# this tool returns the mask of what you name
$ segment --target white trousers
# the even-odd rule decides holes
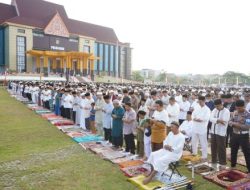
[[[206,133],[204,134],[193,133],[192,135],[192,139],[191,141],[192,145],[192,149],[193,153],[194,154],[196,155],[198,151],[198,143],[199,141],[201,146],[202,152],[202,158],[205,159],[207,158],[207,150],[208,148],[207,135]]]

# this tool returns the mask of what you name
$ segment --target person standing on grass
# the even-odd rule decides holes
[[[223,105],[221,99],[216,99],[214,102],[215,109],[212,111],[210,119],[211,123],[211,127],[210,131],[211,137],[211,148],[212,160],[212,164],[216,169],[217,167],[217,158],[219,159],[219,163],[221,167],[221,169],[225,169],[226,165],[226,135],[228,123],[230,119],[230,111],[226,108]]]
[[[126,147],[126,152],[130,152],[131,154],[135,154],[135,145],[134,136],[136,117],[136,112],[134,111],[130,102],[126,102],[128,103],[125,103],[125,111],[126,109],[124,116],[122,120],[123,122],[123,131]]]
[[[78,98],[76,91],[73,91],[72,93],[73,97],[72,108],[72,118],[75,124],[76,124],[76,113],[78,106],[78,100],[79,96]]]
[[[111,137],[112,131],[112,112],[114,108],[114,107],[111,101],[111,97],[109,95],[105,95],[104,98],[104,102],[105,102],[103,106],[102,107],[102,132],[104,129],[104,138],[107,142],[112,143],[112,135]]]
[[[176,122],[180,121],[178,119],[178,118],[180,111],[180,107],[178,103],[176,101],[174,97],[171,97],[169,100],[169,105],[167,106],[167,110],[166,108],[168,115],[170,124],[171,123],[175,121]]]
[[[70,90],[66,90],[65,92],[65,96],[63,100],[64,108],[65,116],[67,119],[71,119],[71,115],[73,100],[73,98],[69,91]]]
[[[210,117],[210,110],[205,104],[205,98],[204,96],[200,96],[198,99],[198,103],[197,107],[196,105],[192,114],[193,124],[192,143],[192,150],[194,155],[197,155],[198,151],[198,142],[200,142],[202,150],[202,161],[206,161],[207,159],[207,151],[208,147],[207,136],[207,128]]]
[[[169,120],[167,111],[165,110],[163,106],[163,102],[160,100],[156,100],[155,103],[155,110],[151,120],[150,119],[151,127],[151,135],[152,151],[156,151],[162,148],[163,146],[163,142],[166,136],[167,132],[167,125],[169,125]]]
[[[95,134],[96,133],[95,122],[95,113],[96,115],[95,107],[95,103],[93,102],[91,103],[90,118],[89,116],[90,128],[91,132]]]
[[[47,85],[43,94],[44,107],[48,109],[50,109],[50,105],[49,102],[51,98],[51,91]]]
[[[102,92],[97,92],[97,99],[95,103],[96,103],[95,107],[96,113],[96,126],[97,132],[99,135],[103,135],[103,108],[105,104],[105,99],[104,101]]]
[[[117,149],[122,147],[123,145],[123,119],[122,121],[125,111],[121,105],[120,104],[119,100],[114,100],[113,102],[114,108],[111,115],[113,120],[112,125],[112,134],[111,132],[112,138],[112,142],[114,147],[117,148]]]
[[[190,102],[186,99],[188,99],[188,97],[185,93],[182,97],[182,103],[181,101],[180,106],[179,121],[180,126],[186,119],[187,112],[190,110]]]
[[[248,177],[250,177],[250,148],[249,139],[250,119],[250,114],[245,108],[245,102],[242,100],[236,100],[235,105],[236,111],[234,112],[229,124],[233,129],[232,137],[231,142],[231,167],[234,168],[236,167],[238,150],[240,146],[244,155],[248,171]]]

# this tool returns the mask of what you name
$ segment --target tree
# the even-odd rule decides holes
[[[167,76],[168,75],[164,72],[161,73],[157,76],[155,81],[158,82],[166,82]]]
[[[144,80],[145,79],[141,76],[139,71],[133,71],[132,74],[132,80],[140,82],[143,82]]]

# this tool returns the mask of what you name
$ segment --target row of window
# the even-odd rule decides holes
[[[100,57],[100,59],[95,61],[95,66],[94,68],[96,72],[100,71],[111,72],[116,72],[117,74],[118,68],[118,50],[117,46],[106,44],[99,43],[95,43],[95,48],[94,46],[95,52],[95,56]]]

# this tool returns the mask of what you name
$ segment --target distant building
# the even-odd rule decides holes
[[[140,70],[140,75],[142,76],[146,79],[153,79],[159,75],[162,71],[158,70],[148,69],[144,69]]]
[[[79,74],[85,76],[90,76],[93,78],[95,74],[101,74],[129,79],[131,76],[131,49],[129,43],[123,43],[119,41],[113,29],[76,20],[70,19],[67,14],[63,6],[45,1],[41,0],[12,0],[11,5],[0,3],[0,71],[2,72],[7,69],[17,72],[40,72],[48,74],[51,73],[60,73]]]

